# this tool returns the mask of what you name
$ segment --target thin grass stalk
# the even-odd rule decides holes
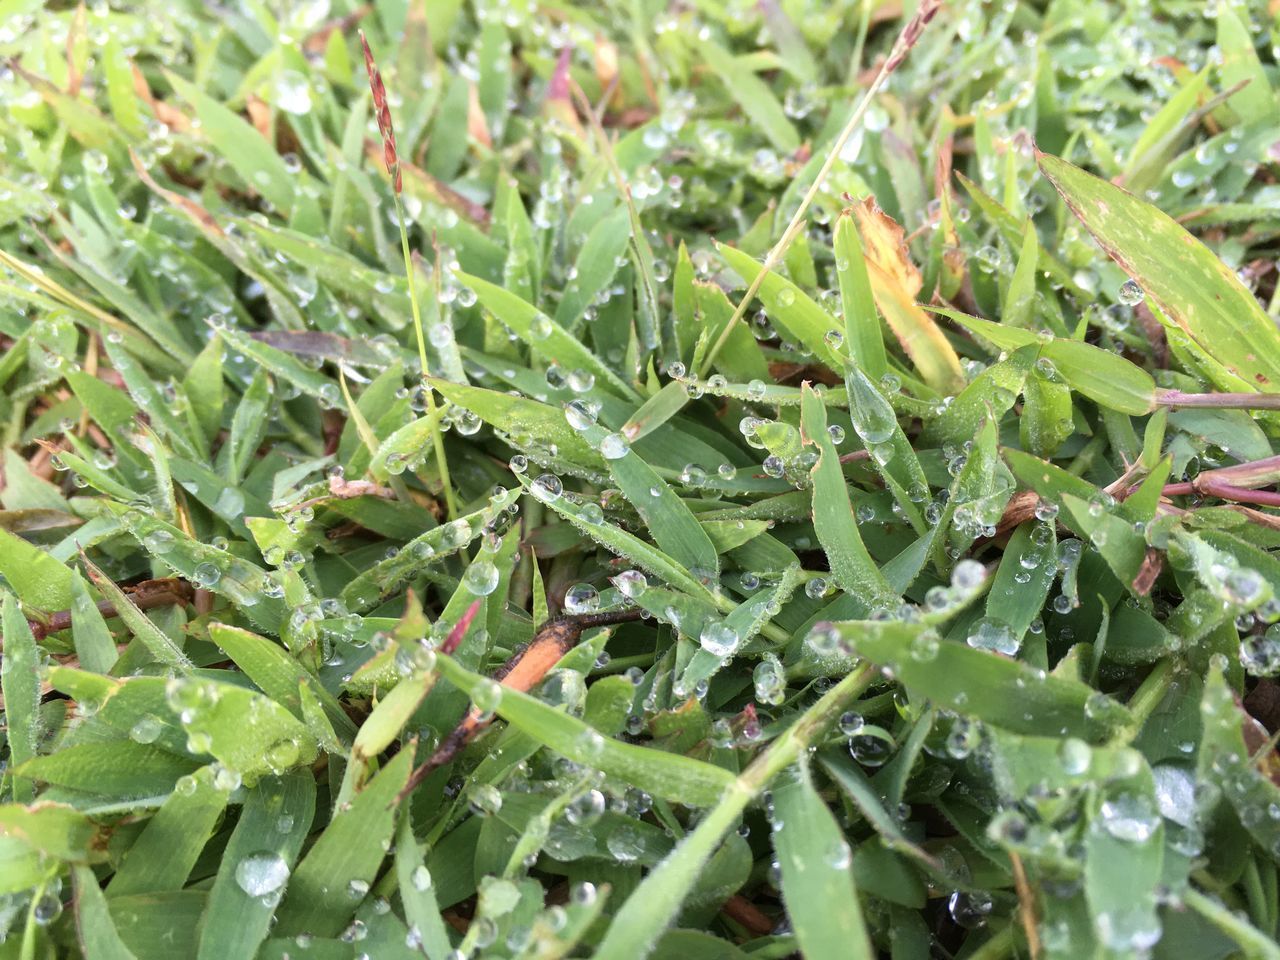
[[[804,215],[822,187],[830,171],[847,142],[859,126],[872,100],[922,36],[924,29],[941,7],[941,0],[923,0],[915,15],[903,28],[892,49],[844,127],[831,146],[823,163],[779,240],[769,251],[759,271],[704,360],[699,376],[706,377],[716,357],[756,296],[765,279],[781,261],[787,250],[805,224]]]
[[[384,152],[384,161],[392,181],[394,203],[421,367],[421,382],[427,413],[432,425],[432,443],[438,466],[448,514],[452,517],[457,513],[439,419],[433,391],[427,381],[429,370],[423,325],[414,274],[413,263],[401,196],[402,192],[402,175],[394,130],[384,84],[364,32],[360,31],[360,38]],[[440,260],[437,255],[437,272]]]

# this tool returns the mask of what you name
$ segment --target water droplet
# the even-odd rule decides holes
[[[601,791],[592,789],[575,799],[565,810],[565,817],[572,824],[576,826],[589,826],[597,822],[604,813],[606,804],[605,798]]]
[[[298,740],[291,738],[283,738],[269,746],[264,753],[264,759],[270,769],[277,774],[281,774],[287,771],[297,764],[301,756],[301,746]]]
[[[489,816],[500,811],[503,803],[502,792],[493,784],[480,783],[473,786],[469,792],[469,804],[472,812],[479,816]]]
[[[212,587],[217,584],[221,577],[221,570],[211,562],[202,562],[196,566],[193,572],[192,579],[200,586],[206,588]]]
[[[951,581],[954,587],[967,593],[978,589],[986,579],[986,571],[982,564],[976,561],[968,560],[958,562],[953,571]]]
[[[599,593],[595,587],[587,583],[578,583],[569,588],[565,593],[564,606],[567,613],[574,614],[583,614],[593,612],[599,607]]]
[[[957,925],[965,929],[976,929],[984,926],[993,908],[993,902],[990,896],[980,891],[957,891],[951,895],[948,901],[948,913]]]
[[[242,780],[241,774],[237,771],[219,763],[214,765],[213,785],[217,790],[228,793],[236,790],[241,786]]]
[[[539,314],[531,321],[529,330],[531,339],[538,341],[546,341],[552,334],[554,325],[552,320],[544,314]]]
[[[472,699],[475,709],[482,714],[491,715],[497,710],[501,703],[503,694],[502,688],[497,682],[486,679],[477,685],[472,694]]]
[[[1127,793],[1108,798],[1101,805],[1099,815],[1102,827],[1113,837],[1127,842],[1144,843],[1152,837],[1160,823],[1160,815],[1148,798],[1139,794]]]
[[[753,670],[753,680],[756,700],[764,704],[774,706],[781,704],[785,700],[786,682],[785,673],[777,657],[771,654],[766,654]]]
[[[1265,634],[1246,636],[1240,642],[1239,654],[1241,663],[1247,673],[1257,677],[1273,677],[1280,673],[1280,626],[1271,626]]]
[[[475,561],[468,567],[464,577],[464,585],[474,594],[478,596],[487,596],[493,593],[500,581],[500,573],[496,565],[488,560],[480,559]]]
[[[1072,737],[1068,737],[1061,742],[1058,748],[1058,757],[1065,773],[1071,776],[1080,776],[1086,774],[1092,762],[1092,749],[1085,741]]]
[[[584,393],[589,391],[595,386],[595,376],[588,371],[580,369],[574,369],[567,375],[566,380],[569,389],[577,393]]]
[[[646,577],[642,572],[635,570],[626,570],[611,579],[614,585],[626,598],[635,599],[641,596],[648,589],[648,582]]]
[[[612,856],[621,863],[633,863],[644,853],[645,847],[643,835],[637,827],[624,823],[607,836],[605,843],[606,847]]]
[[[168,530],[156,529],[146,535],[143,542],[146,549],[153,554],[162,554],[167,553],[175,547],[175,538]]]
[[[687,486],[700,487],[706,483],[707,477],[706,470],[696,463],[687,463],[683,469],[680,476],[681,482]]]
[[[851,711],[847,711],[840,716],[838,723],[841,732],[847,737],[854,736],[862,730],[865,724],[864,718],[860,714]]]
[[[982,617],[972,625],[966,640],[968,645],[976,649],[991,651],[1010,656],[1016,655],[1021,645],[1021,640],[1008,623],[993,617]]]
[[[290,70],[283,70],[276,76],[274,104],[287,113],[300,116],[308,114],[312,107],[310,83],[307,77],[298,71]]]
[[[702,648],[713,655],[719,657],[724,657],[733,653],[740,639],[736,630],[722,621],[711,621],[702,630],[699,637],[699,642]]]
[[[853,735],[849,740],[849,751],[853,759],[864,767],[877,768],[884,765],[892,754],[892,746],[879,736],[867,734]]]
[[[1124,281],[1119,289],[1118,298],[1121,303],[1128,306],[1135,306],[1143,301],[1144,297],[1144,293],[1139,283],[1135,280],[1131,278]]]
[[[289,880],[289,866],[278,852],[265,850],[247,856],[236,865],[236,885],[252,897],[264,897],[280,891]]]
[[[630,449],[628,442],[620,433],[610,433],[603,438],[600,445],[600,453],[606,460],[617,460],[626,456]]]
[[[428,869],[425,865],[419,865],[411,872],[411,882],[414,889],[420,892],[424,892],[430,889],[432,885],[432,877]]]
[[[563,491],[563,485],[560,478],[551,473],[546,473],[539,476],[533,483],[531,488],[535,497],[545,502],[553,502],[559,499]]]
[[[162,731],[162,722],[152,715],[144,715],[137,720],[129,731],[129,738],[137,743],[146,744],[154,743]]]

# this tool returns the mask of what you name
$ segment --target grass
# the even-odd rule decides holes
[[[0,776],[0,958],[770,958],[1280,958],[1280,710],[1280,398],[1279,21],[1267,4],[1063,2],[464,5],[454,1],[77,7],[8,0],[1,18],[0,321],[2,737]]]

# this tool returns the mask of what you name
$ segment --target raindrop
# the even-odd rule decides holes
[[[595,587],[587,583],[578,583],[569,588],[565,593],[564,608],[568,614],[583,614],[595,611],[599,605],[599,593]]]
[[[717,657],[724,657],[730,655],[735,649],[739,641],[739,635],[735,629],[722,621],[714,621],[707,624],[702,630],[699,637],[699,642],[703,649]]]
[[[500,580],[500,574],[496,565],[488,560],[477,560],[469,566],[464,576],[464,585],[474,594],[480,596],[486,596],[492,593],[497,587]]]
[[[1118,296],[1121,303],[1130,306],[1135,306],[1143,301],[1144,297],[1144,293],[1139,283],[1135,280],[1131,278],[1124,281],[1124,283],[1120,286]]]

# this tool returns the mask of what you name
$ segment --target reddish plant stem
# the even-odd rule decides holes
[[[134,605],[143,610],[170,605],[190,603],[194,598],[194,589],[186,582],[172,577],[172,579],[146,581],[129,590],[129,596]],[[71,610],[61,610],[49,614],[46,620],[29,619],[27,623],[38,641],[54,633],[68,629],[73,625]],[[97,608],[104,618],[109,619],[118,616],[116,608],[110,601],[97,602]]]
[[[1261,409],[1274,410],[1280,409],[1280,393],[1225,392],[1221,393],[1186,393],[1176,390],[1163,390],[1156,393],[1155,401],[1157,405],[1173,408]]]
[[[1236,486],[1223,481],[1211,478],[1201,482],[1197,477],[1196,481],[1165,485],[1162,489],[1162,497],[1197,495],[1210,496],[1242,503],[1248,503],[1263,506],[1280,507],[1280,492],[1250,489]]]
[[[587,630],[641,619],[642,611],[637,608],[623,610],[554,618],[541,626],[531,642],[519,650],[494,673],[493,679],[503,685],[524,692],[535,686]],[[458,754],[489,722],[473,709],[441,743],[429,759],[415,769],[399,796],[397,802],[407,796],[434,770],[452,761]]]

